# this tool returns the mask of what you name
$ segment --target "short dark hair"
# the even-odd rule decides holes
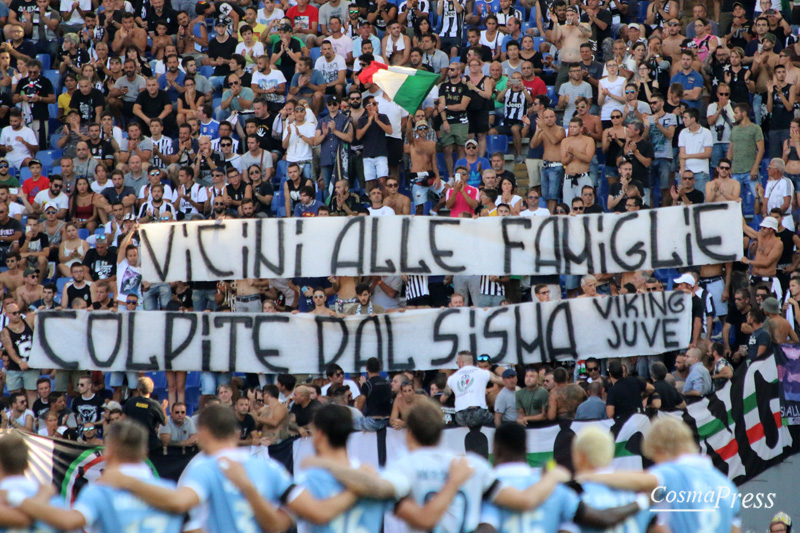
[[[313,422],[315,429],[327,437],[330,444],[334,449],[342,449],[346,447],[349,435],[353,432],[353,422],[351,413],[347,407],[335,404],[326,404],[315,411]]]
[[[439,441],[444,425],[443,415],[440,407],[430,401],[420,401],[420,403],[411,409],[408,415],[407,422],[407,428],[411,433],[415,440],[422,446],[435,446]]]
[[[280,395],[280,393],[276,385],[272,384],[268,384],[263,387],[263,393],[272,397],[276,399],[279,399]]]
[[[527,449],[526,446],[526,429],[521,425],[517,423],[504,423],[494,431],[494,452],[495,456],[499,455],[504,462],[526,462]]]
[[[326,376],[330,378],[332,376],[338,372],[340,371],[343,372],[343,369],[338,364],[332,363],[334,364],[329,364],[326,368]]]
[[[621,379],[623,375],[622,363],[618,360],[613,360],[608,363],[607,368],[608,374],[615,379]]]
[[[295,388],[297,380],[293,375],[289,374],[280,374],[277,378],[277,382],[287,389],[291,390]]]
[[[367,360],[366,368],[369,373],[379,373],[381,370],[381,363],[379,359],[375,357],[372,357]]]
[[[27,468],[28,464],[28,447],[23,439],[18,434],[10,433],[0,439],[0,465],[5,476],[18,475],[22,475]]]

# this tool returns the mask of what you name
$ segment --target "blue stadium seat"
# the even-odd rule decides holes
[[[558,97],[556,93],[555,88],[554,86],[547,86],[547,91],[546,96],[550,99],[552,108],[553,106],[554,108],[558,101]]]
[[[277,162],[276,172],[273,180],[274,184],[276,182],[282,184],[283,181],[287,174],[287,168],[288,164],[286,160],[282,159]]]
[[[545,37],[534,37],[534,50],[538,51],[539,50],[539,46],[545,41]]]
[[[58,70],[43,70],[42,75],[49,80],[50,80],[53,86],[55,94],[58,95],[60,94],[61,83],[60,78],[60,74]]]
[[[68,283],[72,281],[72,278],[68,278],[60,277],[56,283],[57,287],[57,291],[55,296],[55,300],[61,305],[61,297],[63,292],[64,286]],[[64,303],[65,306],[68,303]]]
[[[309,56],[316,64],[316,60],[321,56],[321,51],[320,47],[314,47],[309,49]]]
[[[20,168],[19,179],[20,184],[21,184],[26,180],[32,176],[31,172],[29,168],[27,167]]]
[[[105,235],[105,226],[102,226],[102,225],[95,229],[95,235],[100,236]]]
[[[53,121],[58,122],[58,121],[52,118],[50,120],[50,126],[49,130],[50,136],[49,144],[48,148],[51,150],[59,150],[61,149],[58,144],[58,142],[61,137],[61,132],[56,130],[60,129],[58,126],[54,127]]]
[[[216,94],[213,98],[212,105],[212,109],[216,110],[220,108],[221,106],[221,99],[222,101],[221,95],[217,96]]]
[[[42,64],[42,70],[49,70],[51,65],[51,59],[49,54],[37,54],[36,59],[40,61]]]
[[[48,112],[50,117],[55,119],[58,115],[58,107],[57,103],[51,103],[53,104],[48,104]]]
[[[639,0],[639,11],[637,19],[638,23],[644,23],[646,19],[647,13],[649,6],[649,2],[644,0]]]
[[[186,389],[200,387],[200,383],[201,373],[200,371],[189,371],[187,374],[186,383],[185,385]]]
[[[36,153],[36,159],[40,160],[44,169],[49,169],[53,167],[56,161],[60,160],[63,154],[63,150],[42,150]]]
[[[199,73],[207,78],[209,78],[213,75],[214,69],[214,67],[209,65],[200,66]]]
[[[508,150],[508,137],[504,135],[487,135],[486,140],[486,151],[487,157],[492,154],[496,152],[506,153]]]
[[[85,240],[90,236],[89,230],[85,228],[82,228],[78,229],[78,235],[80,239]]]
[[[61,174],[62,172],[62,170],[61,166],[55,166],[50,169],[50,174]]]
[[[147,372],[146,376],[151,378],[154,383],[154,388],[159,389],[166,389],[167,387],[166,376],[165,372]]]

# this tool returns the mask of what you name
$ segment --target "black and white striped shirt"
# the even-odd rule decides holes
[[[429,295],[428,280],[428,276],[412,275],[408,275],[406,283],[406,301],[412,300]]]
[[[151,139],[154,147],[158,149],[161,154],[168,155],[174,155],[173,140],[163,135],[158,141]],[[154,167],[161,169],[166,167],[167,165],[158,155],[153,154],[151,158],[151,162]]]
[[[490,276],[486,275],[480,276],[480,288],[481,294],[485,295],[498,296],[505,296],[505,291],[503,283],[498,282],[490,281]]]
[[[525,89],[518,91],[507,90],[505,94],[504,115],[506,124],[511,123],[520,123],[527,112],[528,105],[525,96]]]
[[[464,2],[460,0],[443,0],[444,3],[442,15],[442,28],[439,33],[440,37],[459,38],[461,37],[463,23],[464,21],[464,10],[460,14],[456,12],[455,5],[455,1],[463,5]]]

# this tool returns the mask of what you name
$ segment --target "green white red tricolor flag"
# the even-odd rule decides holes
[[[388,97],[398,105],[413,115],[417,110],[439,79],[438,75],[426,71],[403,67],[388,66],[374,60],[369,66],[363,69],[359,76],[359,80],[363,83],[374,83],[379,86]]]

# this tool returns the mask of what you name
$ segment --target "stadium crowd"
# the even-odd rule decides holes
[[[483,463],[454,461],[425,449],[436,444],[445,421],[464,426],[496,425],[495,453],[499,463],[524,460],[524,428],[554,420],[623,419],[636,412],[680,409],[724,385],[736,367],[769,352],[773,343],[797,342],[800,329],[800,240],[795,228],[800,212],[800,100],[800,9],[772,1],[585,0],[446,0],[210,1],[169,0],[15,0],[0,3],[0,155],[0,272],[4,397],[3,427],[107,446],[109,483],[135,493],[168,514],[154,514],[174,528],[175,514],[235,493],[246,498],[263,528],[287,528],[289,515],[275,509],[278,502],[309,523],[328,523],[362,496],[403,500],[396,513],[416,528],[433,529],[459,489],[473,499],[491,487],[496,475]],[[334,364],[321,376],[166,372],[148,375],[29,368],[35,312],[52,309],[288,312],[334,315],[369,315],[429,307],[497,306],[515,303],[662,291],[667,288],[692,294],[692,338],[685,350],[654,356],[515,367],[496,365],[488,355],[458,354],[458,371],[416,371],[387,376],[374,358],[364,376],[348,376]],[[745,236],[740,261],[678,272],[672,269],[573,276],[388,276],[234,280],[164,284],[142,282],[138,245],[140,225],[180,220],[320,216],[579,216],[721,201],[741,201]],[[342,467],[349,429],[372,431],[408,427],[409,446],[436,475],[439,497],[426,501],[426,487],[410,477],[411,463],[381,478]],[[591,497],[581,501],[560,486],[564,471],[518,481],[524,491],[494,490],[491,500],[517,510],[559,500],[564,518],[591,525],[607,524],[641,510],[634,505],[596,516]],[[321,467],[295,487],[278,467],[230,452],[235,461],[218,468],[213,455],[236,445],[260,446],[296,437],[313,437]],[[712,476],[710,463],[675,461],[696,449],[685,426],[660,420],[647,438],[654,470],[620,489],[641,489],[690,469]],[[93,486],[72,511],[54,511],[41,499],[24,499],[3,482],[24,514],[0,506],[0,520],[50,519],[64,530],[118,519],[103,504],[107,488]],[[143,487],[121,473],[146,479],[138,465],[146,449],[199,444],[208,454],[177,493],[165,485]],[[440,81],[415,110],[402,109],[376,85],[357,76],[373,62],[433,72]],[[575,463],[588,473],[608,466],[606,437],[589,433],[574,444]],[[0,468],[5,480],[19,474],[27,461],[13,437],[0,438]],[[232,513],[208,517],[207,530],[223,531],[237,519]],[[360,509],[365,517],[383,513],[381,506]],[[336,494],[335,485],[332,475],[350,490]],[[467,512],[465,531],[479,523]],[[27,497],[37,489],[19,484]]]

